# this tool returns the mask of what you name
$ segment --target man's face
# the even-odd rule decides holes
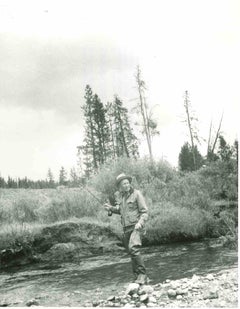
[[[130,183],[128,179],[125,179],[121,181],[120,184],[120,190],[123,192],[128,192],[130,189]]]

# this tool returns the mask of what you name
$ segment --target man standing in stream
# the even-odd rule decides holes
[[[144,284],[148,282],[148,279],[146,274],[146,270],[143,259],[140,253],[140,248],[142,244],[141,236],[144,232],[145,223],[148,217],[148,209],[144,198],[139,190],[134,189],[131,185],[132,181],[132,177],[126,175],[123,173],[118,175],[116,179],[116,185],[118,189],[117,195],[115,193],[116,202],[114,206],[107,203],[104,206],[106,211],[121,215],[121,222],[123,226],[123,242],[124,246],[127,250],[130,255],[131,259],[133,272],[134,276],[134,282],[140,284]]]

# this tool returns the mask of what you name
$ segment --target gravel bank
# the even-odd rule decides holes
[[[126,286],[126,290],[120,292],[116,295],[111,295],[105,300],[101,300],[96,294],[91,301],[85,303],[84,306],[89,307],[131,307],[129,308],[138,307],[142,308],[147,307],[226,307],[228,308],[237,307],[238,303],[238,279],[237,268],[217,272],[202,276],[195,275],[191,278],[184,278],[177,280],[166,280],[165,282],[154,285],[139,286],[138,284],[132,283]]]

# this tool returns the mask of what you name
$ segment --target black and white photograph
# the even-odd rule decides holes
[[[0,307],[80,307],[149,308],[238,308],[238,164],[240,41],[240,2],[235,0],[7,0],[0,0]]]

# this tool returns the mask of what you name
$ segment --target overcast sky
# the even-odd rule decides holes
[[[223,111],[222,131],[228,142],[232,143],[237,138],[239,111],[239,51],[240,1],[202,0],[136,0],[37,1],[0,1],[0,170],[2,177],[28,177],[32,179],[42,179],[46,178],[48,168],[52,168],[56,180],[61,166],[68,170],[77,164],[76,146],[81,144],[83,137],[83,119],[81,107],[84,103],[84,89],[88,83],[104,103],[111,101],[116,93],[130,112],[136,103],[137,93],[135,80],[136,66],[140,65],[148,90],[146,94],[148,103],[157,123],[160,134],[154,141],[153,151],[155,158],[163,157],[176,167],[180,148],[188,139],[186,127],[181,121],[184,114],[183,97],[185,90],[189,91],[191,103],[199,120],[198,124],[200,136],[207,139],[211,118],[216,131]],[[141,141],[141,155],[147,154],[146,144]],[[200,146],[202,154],[206,154],[206,142]]]

